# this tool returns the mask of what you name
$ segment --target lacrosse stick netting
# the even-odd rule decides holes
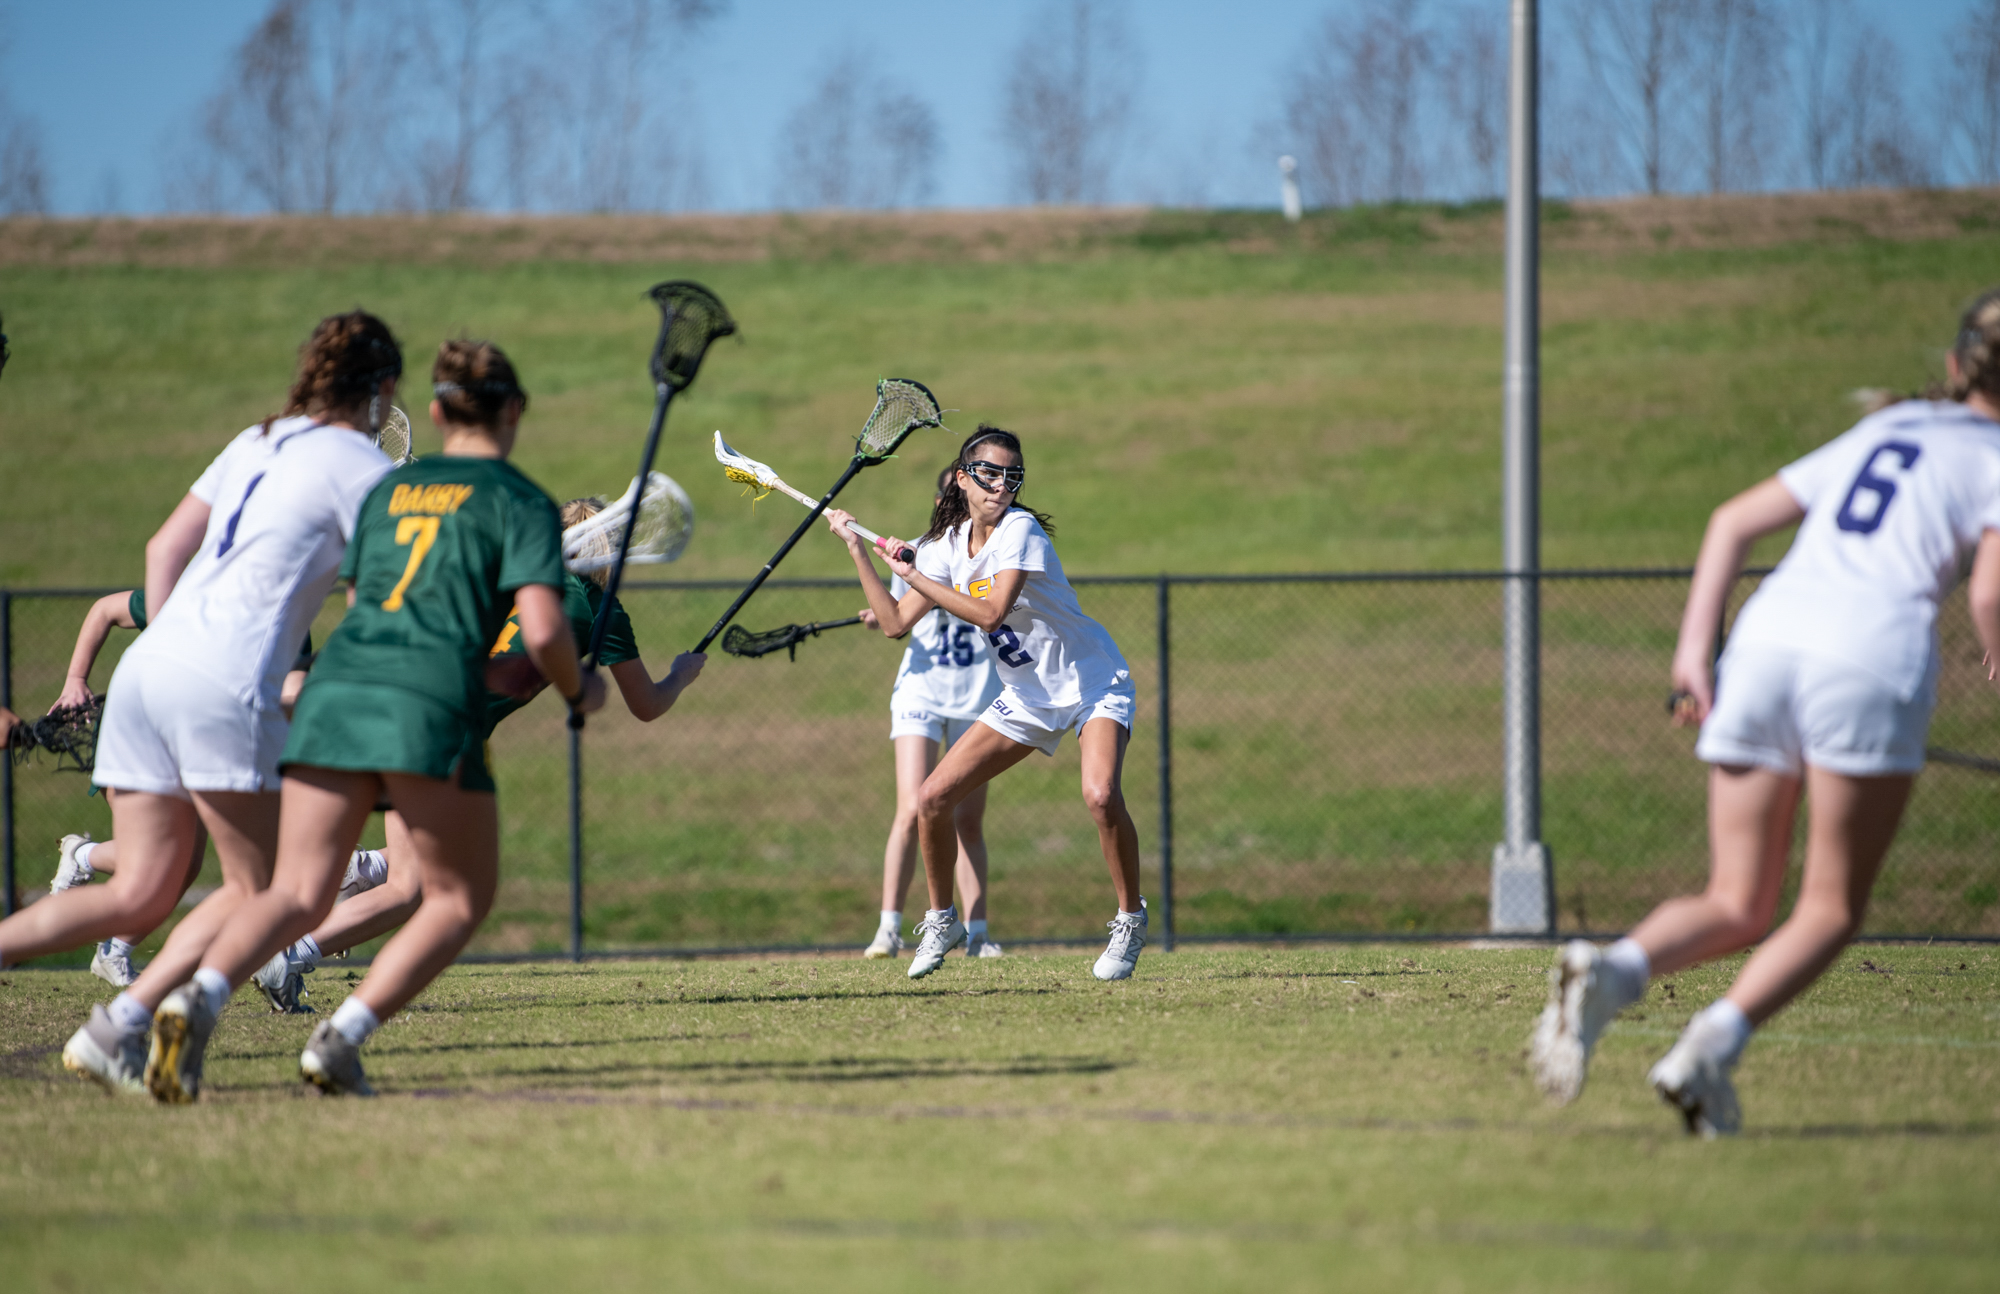
[[[39,719],[19,724],[9,736],[13,762],[19,764],[26,763],[36,749],[47,750],[55,754],[57,770],[63,770],[65,757],[70,761],[70,769],[88,774],[93,770],[95,746],[104,702],[103,697],[93,697],[87,704],[51,711]]]
[[[626,563],[655,564],[673,562],[686,550],[695,525],[693,505],[684,490],[666,474],[651,471],[643,496],[639,498],[630,545],[625,557]],[[620,532],[633,508],[633,498],[638,486],[636,479],[623,496],[602,511],[564,530],[562,545],[566,567],[581,575],[607,568],[614,563]]]
[[[375,437],[375,443],[391,461],[393,465],[399,467],[413,460],[413,438],[411,425],[405,412],[399,407],[391,405]]]
[[[662,311],[661,332],[652,357],[651,371],[656,383],[677,391],[685,389],[695,378],[709,345],[718,338],[734,334],[738,329],[723,303],[705,287],[689,281],[667,281],[654,286],[647,294]]]
[[[733,624],[723,638],[722,646],[727,653],[747,658],[757,658],[779,650],[787,650],[795,663],[797,645],[808,637],[816,637],[821,631],[859,624],[862,617],[856,616],[832,622],[815,622],[803,625],[791,624],[772,630],[754,633]]]

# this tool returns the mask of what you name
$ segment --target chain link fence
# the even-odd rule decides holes
[[[1141,700],[1124,776],[1158,931],[1193,937],[1477,934],[1485,929],[1491,848],[1501,837],[1501,577],[1479,574],[1078,579],[1083,608],[1107,626],[1131,662]],[[872,933],[895,787],[886,702],[902,646],[856,626],[804,641],[795,659],[713,656],[702,679],[664,719],[641,725],[614,698],[583,739],[586,948],[862,945]],[[1692,757],[1693,734],[1666,723],[1666,677],[1688,579],[1682,571],[1548,573],[1542,576],[1543,835],[1554,857],[1560,928],[1601,933],[1627,927],[1663,897],[1700,888],[1706,876],[1705,771]],[[1874,935],[2000,936],[2000,701],[1988,687],[1960,592],[1941,616],[1944,663],[1932,752],[1876,895],[1867,928]],[[1034,756],[993,784],[988,813],[992,928],[996,939],[1094,940],[1115,907],[1069,739],[1055,759]],[[502,725],[492,740],[503,828],[503,890],[475,952],[558,953],[569,945],[567,744],[560,702],[545,696]],[[4,841],[16,903],[46,888],[63,833],[109,834],[109,814],[78,773],[55,771],[46,758],[8,770]],[[0,698],[33,715],[54,700],[92,591],[0,592]],[[624,596],[649,667],[656,675],[727,606],[733,585],[638,584]],[[848,617],[862,604],[851,582],[768,583],[741,618],[754,629]],[[92,676],[101,689],[131,634],[118,631]],[[338,621],[331,600],[315,637]]]

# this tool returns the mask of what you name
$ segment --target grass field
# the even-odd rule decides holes
[[[1531,1095],[1518,1055],[1541,998],[1545,950],[1363,946],[1147,953],[1133,982],[1095,984],[1082,951],[961,963],[911,985],[896,966],[831,959],[460,967],[369,1044],[375,1103],[305,1098],[291,1068],[309,1024],[240,995],[216,1035],[203,1102],[187,1110],[111,1098],[60,1073],[55,1053],[102,987],[79,972],[8,972],[0,998],[0,1267],[8,1289],[772,1289],[1547,1290],[1992,1289],[2000,1275],[1992,1202],[2000,1188],[2000,961],[1990,949],[1891,947],[1855,951],[1751,1047],[1739,1074],[1747,1135],[1718,1144],[1688,1141],[1642,1080],[1688,1015],[1723,986],[1734,962],[1664,981],[1607,1036],[1582,1101],[1552,1112]],[[348,988],[332,962],[311,984],[323,1012]]]

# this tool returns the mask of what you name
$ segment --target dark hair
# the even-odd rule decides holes
[[[935,542],[971,516],[965,489],[956,486],[955,476],[972,457],[972,451],[982,444],[990,442],[1013,452],[1025,466],[1025,457],[1020,440],[1014,433],[982,423],[974,434],[964,441],[953,463],[946,471],[953,488],[942,489],[934,507],[930,526],[919,542]],[[1033,516],[1046,532],[1053,534],[1055,527],[1050,515],[1023,505],[1017,492],[1011,510],[1022,510]]]
[[[302,414],[316,415],[347,411],[375,395],[382,381],[400,376],[404,367],[400,348],[386,324],[374,315],[358,309],[322,319],[300,349],[297,373],[282,414],[267,418],[262,426],[267,434],[275,417]]]
[[[453,339],[441,344],[432,370],[433,392],[447,420],[459,425],[494,426],[508,401],[518,397],[525,412],[528,398],[508,357],[492,342],[470,339]]]
[[[1945,393],[1952,400],[1963,401],[1976,391],[1991,399],[2000,400],[2000,288],[1992,288],[1980,295],[1964,312],[1953,350],[1959,370],[1957,378],[1949,382]]]

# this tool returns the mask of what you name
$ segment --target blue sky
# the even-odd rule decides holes
[[[996,122],[1006,60],[1041,0],[733,0],[728,12],[689,49],[707,102],[703,139],[712,204],[733,210],[766,207],[773,193],[775,144],[782,122],[835,51],[856,48],[935,108],[945,137],[936,201],[954,207],[1006,202],[1008,189]],[[161,198],[163,144],[211,93],[230,52],[264,12],[268,0],[37,0],[0,0],[0,82],[15,109],[39,119],[50,156],[54,205],[59,212],[154,209]],[[1118,197],[1265,204],[1276,200],[1271,161],[1256,141],[1259,123],[1275,118],[1280,76],[1313,21],[1343,0],[1133,0],[1127,14],[1143,59],[1138,130]],[[1862,12],[1897,33],[1921,83],[1967,0],[1857,0]]]

